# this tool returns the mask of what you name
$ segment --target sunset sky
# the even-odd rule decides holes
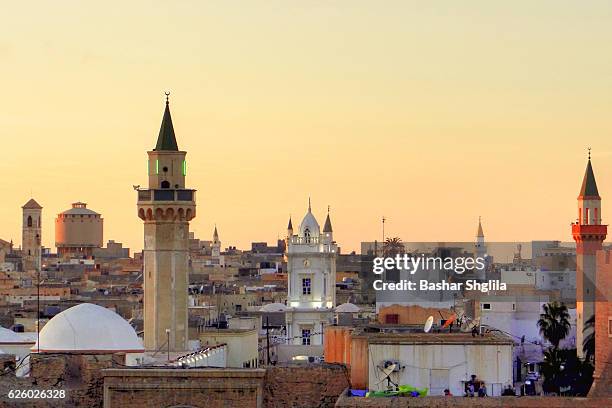
[[[612,3],[608,1],[446,1],[276,1],[39,2],[35,4],[0,1],[0,75],[2,82],[0,105],[0,238],[21,243],[21,206],[32,196],[44,207],[43,245],[54,246],[54,216],[80,200],[105,217],[105,241],[112,238],[140,251],[144,230],[137,216],[134,184],[146,185],[146,151],[154,148],[164,108],[163,91],[171,91],[171,107],[179,148],[188,152],[187,185],[198,190],[198,215],[190,227],[202,239],[210,239],[216,222],[224,246],[250,247],[250,241],[273,241],[284,235],[289,213],[298,225],[312,196],[313,209],[321,224],[330,204],[335,237],[344,252],[359,248],[359,241],[381,239],[381,216],[387,216],[386,233],[410,241],[472,240],[481,214],[487,240],[571,239],[569,224],[576,218],[576,200],[586,163],[586,147],[593,147],[593,164],[603,204],[604,224],[612,210]]]

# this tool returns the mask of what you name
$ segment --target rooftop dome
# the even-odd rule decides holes
[[[144,349],[134,329],[122,317],[110,310],[94,304],[84,303],[68,309],[56,315],[43,327],[40,333],[40,352],[64,352],[113,353],[117,352],[134,353],[144,352]],[[30,349],[35,352],[38,348],[38,343]]]
[[[336,313],[357,313],[360,311],[359,307],[351,303],[343,303],[335,308]]]
[[[24,342],[23,338],[16,333],[9,329],[0,326],[0,343],[20,343]]]
[[[65,211],[60,214],[69,215],[100,215],[100,214],[94,211],[87,208],[87,203],[77,202],[72,204],[72,208]]]
[[[299,232],[299,237],[306,237],[307,231],[309,237],[319,237],[320,233],[320,228],[318,223],[311,211],[310,201],[309,199],[309,204],[308,211],[304,217],[300,225]]]
[[[288,309],[287,306],[281,303],[272,303],[264,305],[260,309],[260,311],[265,312],[282,312]]]

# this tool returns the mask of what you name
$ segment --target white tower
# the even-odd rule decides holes
[[[314,345],[321,345],[324,326],[331,322],[333,309],[335,305],[335,291],[337,246],[333,239],[331,223],[329,213],[322,233],[319,225],[311,210],[310,201],[308,210],[301,223],[297,234],[289,236],[287,252],[288,262],[288,304],[289,308],[286,314],[287,324],[287,334],[291,344]],[[288,232],[292,234],[292,228],[288,227]]]

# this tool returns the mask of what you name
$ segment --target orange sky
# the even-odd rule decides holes
[[[114,239],[138,250],[142,245],[142,223],[137,217],[134,184],[146,185],[146,151],[154,147],[163,111],[163,90],[172,90],[171,105],[179,147],[188,151],[188,185],[198,190],[198,215],[191,227],[202,239],[209,239],[216,221],[224,245],[249,246],[251,241],[273,241],[284,234],[289,213],[298,224],[311,196],[315,213],[322,224],[327,204],[331,205],[335,236],[344,251],[359,248],[359,241],[380,238],[380,216],[387,216],[387,234],[409,241],[472,240],[480,214],[488,240],[571,239],[569,225],[575,218],[575,201],[584,171],[587,145],[593,147],[593,163],[603,203],[604,223],[612,201],[612,124],[610,120],[612,103],[612,5],[606,1],[577,2],[541,1],[489,2],[378,2],[352,1],[117,2],[90,4],[74,1],[41,2],[35,6],[13,2],[3,4],[0,28],[0,73],[3,95],[0,99],[1,185],[0,238],[21,241],[21,206],[33,195],[44,207],[43,244],[53,246],[53,218],[75,201],[84,201],[105,217],[105,240]]]

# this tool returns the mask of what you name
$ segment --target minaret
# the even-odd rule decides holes
[[[148,171],[149,185],[147,189],[138,189],[138,215],[144,222],[144,341],[146,350],[157,350],[162,347],[166,348],[168,339],[171,351],[183,351],[187,349],[188,331],[188,269],[189,247],[189,222],[196,216],[195,190],[185,188],[186,164],[186,152],[178,149],[169,108],[168,93],[166,93],[166,105],[156,146],[153,150],[148,152]]]
[[[220,257],[221,247],[221,242],[220,242],[218,233],[216,225],[215,226],[213,234],[213,239],[211,247],[213,257]]]
[[[596,251],[602,250],[602,243],[605,239],[607,234],[607,225],[601,225],[601,199],[599,195],[591,162],[590,149],[588,161],[579,195],[577,199],[578,207],[578,220],[572,224],[572,235],[576,243],[576,301],[577,309],[576,346],[579,357],[583,358],[583,341],[585,336],[590,333],[583,333],[584,323],[594,315],[595,286],[596,276]]]
[[[34,199],[30,199],[22,208],[22,237],[23,269],[26,271],[31,270],[35,270],[39,271],[41,267],[41,223],[42,207]]]
[[[475,249],[475,257],[486,258],[486,254],[487,250],[485,242],[485,238],[483,230],[480,215],[478,221],[478,226],[475,244],[474,243]],[[485,279],[486,274],[486,270],[477,270],[476,277],[479,279]]]
[[[294,236],[291,222],[288,226],[287,265],[288,275],[288,305],[291,309],[286,312],[287,335],[291,344],[314,345],[323,345],[323,338],[321,334],[325,326],[331,323],[333,309],[336,305],[336,296],[335,292],[337,245],[333,241],[331,223],[329,215],[322,232],[312,210],[309,199],[308,210]]]

